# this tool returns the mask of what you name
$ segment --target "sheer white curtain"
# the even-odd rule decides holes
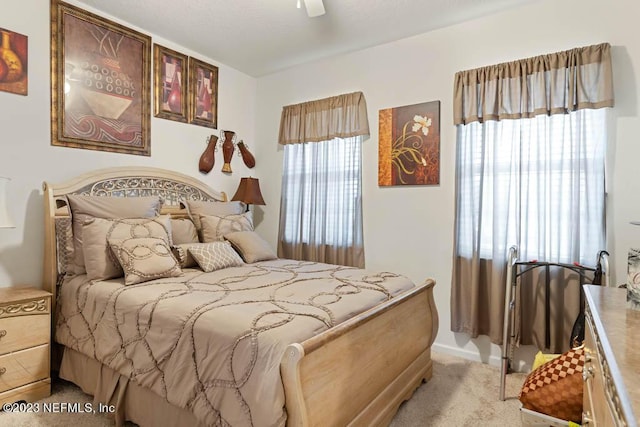
[[[553,262],[594,264],[597,252],[605,245],[604,229],[606,121],[606,109],[580,110],[566,115],[538,116],[528,119],[493,121],[458,126],[458,177],[459,181],[458,208],[458,255],[469,257],[476,253],[482,258],[498,260],[505,259],[509,245],[518,244],[521,259],[535,259]]]
[[[487,334],[496,344],[501,341],[503,314],[505,269],[508,247],[518,245],[521,259],[594,265],[598,250],[605,248],[605,195],[606,109],[584,109],[562,115],[542,116],[526,119],[477,122],[458,126],[457,137],[458,160],[457,181],[456,253],[454,263],[454,286],[452,290],[452,330],[472,335]],[[577,286],[552,294],[556,304],[552,348],[562,348],[578,309]],[[525,325],[523,343],[537,343],[541,348],[543,318],[535,312],[539,296],[533,293],[523,297],[530,301],[523,315],[536,325]]]
[[[348,138],[337,138],[327,141],[292,144],[285,145],[280,216],[279,242],[278,253],[280,257],[364,267],[364,255],[362,223],[361,168],[362,135]]]

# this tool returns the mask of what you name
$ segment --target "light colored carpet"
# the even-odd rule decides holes
[[[503,402],[498,400],[499,388],[499,370],[488,365],[438,353],[433,353],[434,374],[432,379],[417,389],[411,399],[403,404],[392,422],[390,427],[489,426],[521,426],[519,409],[520,405],[517,396],[525,377],[524,373],[507,375],[507,400]],[[60,427],[76,426],[81,427],[91,427],[114,426],[113,421],[103,414],[82,413],[45,413],[41,412],[36,414],[14,413],[0,413],[0,426],[23,427],[51,426]],[[92,403],[91,397],[85,394],[73,384],[59,380],[54,382],[52,396],[39,402]]]
[[[507,375],[506,401],[499,401],[500,372],[498,368],[477,362],[433,352],[433,376],[430,381],[418,388],[410,400],[403,403],[392,422],[390,427],[422,426],[426,427],[493,426],[521,426],[520,407],[518,396],[527,374],[515,373]]]

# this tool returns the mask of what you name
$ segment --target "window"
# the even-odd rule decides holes
[[[458,202],[457,255],[470,258],[474,252],[486,259],[498,259],[505,256],[508,246],[518,244],[521,259],[533,259],[569,263],[576,261],[587,264],[594,264],[597,252],[605,245],[604,219],[605,193],[606,109],[584,109],[567,114],[547,116],[541,115],[534,118],[473,123],[458,127]]]
[[[598,251],[605,249],[605,165],[607,108],[614,105],[610,44],[602,43],[459,72],[454,77],[454,123],[457,127],[457,162],[455,246],[451,294],[451,330],[475,337],[486,333],[496,345],[503,341],[505,284],[507,273],[507,251],[513,244],[519,248],[519,259],[594,265]],[[570,325],[565,321],[578,315],[564,301],[578,301],[580,290],[578,280],[567,280],[560,288],[562,296],[552,297],[549,322],[555,326],[550,350],[560,350],[569,339]],[[522,300],[521,325],[530,325],[517,332],[524,344],[545,333],[533,319],[545,319],[544,303],[538,301],[537,286],[519,287]]]
[[[604,247],[605,157],[606,137],[606,109],[580,110],[567,115],[539,116],[535,118],[471,124],[459,127],[458,134],[459,202],[458,255],[470,257],[474,250],[478,250],[481,258],[493,258],[495,253],[505,254],[508,246],[515,243],[521,248],[521,258],[565,262],[578,261],[592,265],[598,251]]]
[[[319,249],[322,253],[326,247],[335,250],[349,250],[354,247],[362,249],[361,157],[362,136],[346,138],[337,138],[327,141],[285,145],[284,156],[280,230],[282,246],[300,245]],[[352,263],[330,257],[316,256],[308,252],[302,259],[351,265]],[[290,252],[285,257],[292,257]]]

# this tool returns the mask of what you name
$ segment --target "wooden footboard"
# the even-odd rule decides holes
[[[381,305],[367,311],[311,339],[288,346],[281,363],[281,372],[285,390],[288,426],[345,426],[350,425],[383,426],[388,425],[402,402],[408,399],[423,380],[428,380],[432,374],[432,366],[430,350],[438,329],[438,318],[433,295],[434,280],[428,278],[425,283]]]

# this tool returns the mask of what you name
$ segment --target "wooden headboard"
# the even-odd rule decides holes
[[[165,199],[161,214],[169,214],[175,217],[186,217],[187,213],[182,202],[186,200],[217,201],[227,201],[226,194],[213,189],[197,179],[180,173],[162,169],[147,167],[117,167],[97,170],[77,177],[61,184],[43,183],[45,219],[45,242],[43,278],[43,288],[52,293],[53,307],[57,297],[57,286],[62,278],[58,266],[58,241],[60,230],[65,221],[71,221],[71,216],[66,196],[70,194],[78,194],[100,196],[130,197],[159,196]]]

